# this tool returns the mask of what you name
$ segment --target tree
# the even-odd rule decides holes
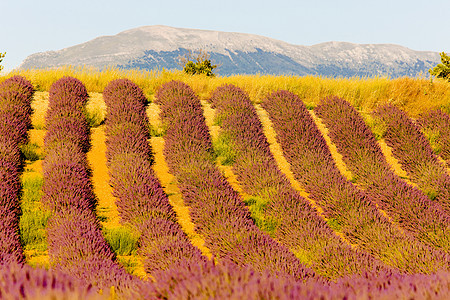
[[[197,74],[204,74],[207,76],[214,76],[213,70],[217,67],[217,65],[213,65],[210,59],[210,55],[204,50],[200,49],[196,54],[190,49],[185,56],[179,57],[180,61],[180,65],[183,67],[183,71],[188,74],[192,75]]]
[[[446,55],[446,54],[447,53],[444,52],[440,53],[441,57],[441,63],[432,69],[429,70],[429,72],[432,76],[436,76],[438,78],[442,78],[447,80],[450,81],[450,56]]]
[[[2,53],[0,51],[0,73],[2,71],[4,67],[1,65],[1,61],[2,63],[4,56],[5,58],[6,52]]]

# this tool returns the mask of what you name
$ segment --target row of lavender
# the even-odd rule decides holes
[[[148,141],[149,137],[148,122],[147,116],[145,111],[146,99],[141,89],[129,80],[119,79],[108,84],[103,93],[105,102],[107,106],[106,127],[107,141],[107,158],[112,187],[114,188],[114,195],[117,199],[116,203],[123,223],[131,225],[140,232],[139,252],[145,259],[145,271],[158,281],[158,271],[174,268],[184,260],[194,264],[205,260],[199,249],[193,246],[177,222],[177,218],[160,183],[156,177],[152,168],[152,151]]]
[[[324,211],[325,216],[333,222],[333,226],[344,234],[348,240],[377,257],[381,260],[403,272],[414,273],[428,273],[443,269],[448,271],[449,261],[448,253],[434,249],[417,241],[407,232],[403,232],[388,219],[380,213],[372,197],[356,187],[344,178],[336,166],[324,139],[302,101],[295,95],[286,91],[279,91],[271,94],[263,101],[262,105],[268,112],[277,133],[277,138],[283,149],[285,157],[290,163],[297,180],[302,184],[310,195]]]
[[[20,176],[23,166],[23,159],[19,146],[27,142],[27,130],[31,128],[31,103],[34,92],[32,84],[24,78],[19,76],[13,76],[3,82],[0,86],[0,299],[18,299],[61,298],[69,295],[85,299],[98,296],[90,284],[87,285],[68,275],[56,270],[49,271],[25,265],[25,258],[20,239],[19,230],[20,204],[20,191],[21,187]]]
[[[163,124],[167,127],[164,151],[170,170],[176,177],[185,202],[190,208],[190,214],[198,232],[203,235],[207,246],[219,261],[228,260],[233,262],[240,266],[248,265],[260,272],[266,271],[300,280],[305,280],[317,276],[313,271],[306,267],[285,247],[279,244],[258,229],[253,222],[249,210],[215,165],[211,140],[205,121],[200,101],[191,88],[181,82],[172,81],[162,86],[156,95],[156,101],[160,105]]]
[[[443,210],[439,203],[431,200],[419,189],[408,184],[395,174],[386,160],[374,135],[354,107],[344,100],[336,97],[330,97],[323,100],[321,104],[315,108],[315,112],[320,116],[328,128],[331,139],[335,143],[347,166],[353,172],[355,181],[366,191],[381,209],[387,212],[394,222],[420,240],[434,247],[450,252],[450,218]],[[416,144],[421,142],[417,134],[410,137],[410,142],[414,137]],[[401,140],[403,146],[407,140]],[[416,153],[421,151],[413,151],[416,149],[408,149]],[[406,134],[401,136],[406,139]]]
[[[236,158],[233,164],[233,168],[245,193],[250,194],[261,202],[259,206],[265,222],[271,224],[263,227],[269,227],[272,236],[288,247],[317,272],[327,277],[334,278],[352,274],[361,274],[383,268],[383,264],[372,256],[365,252],[353,249],[338,236],[319,215],[309,202],[299,195],[292,187],[285,175],[280,171],[272,154],[256,111],[249,98],[242,90],[234,86],[228,85],[218,88],[212,95],[210,100],[217,110],[215,119],[220,120],[221,129],[220,136],[229,142],[236,154]]]
[[[437,206],[440,206],[447,216],[450,216],[450,177],[445,167],[434,153],[429,143],[421,131],[419,126],[402,111],[398,108],[392,105],[385,105],[377,110],[375,113],[386,125],[385,139],[387,144],[392,148],[393,154],[400,162],[412,181],[418,185]],[[446,117],[441,113],[431,112],[428,116],[424,116],[421,122],[425,128],[428,127],[442,128],[443,140],[448,142],[447,132],[450,130],[444,126],[448,123],[448,116]],[[450,147],[443,142],[444,149]],[[444,150],[444,158],[446,153]],[[435,125],[442,124],[438,126]]]
[[[20,205],[21,186],[20,177],[23,166],[23,160],[20,149],[20,145],[25,144],[28,138],[27,131],[31,126],[31,101],[34,93],[34,89],[30,82],[19,76],[16,76],[4,81],[0,86],[0,265],[7,265],[11,263],[15,263],[24,264],[25,258],[20,240],[19,225],[19,220],[21,212]]]
[[[84,111],[88,96],[85,86],[79,80],[69,77],[64,77],[53,84],[50,90],[49,105],[46,118],[47,130],[44,141],[46,154],[43,166],[44,178],[42,204],[53,213],[47,225],[47,237],[51,268],[71,275],[88,285],[93,285],[99,288],[107,288],[114,286],[121,288],[126,288],[132,283],[132,277],[115,262],[115,255],[103,237],[100,225],[95,213],[96,200],[90,179],[91,172],[87,162],[86,153],[90,146],[90,131],[85,116]]]

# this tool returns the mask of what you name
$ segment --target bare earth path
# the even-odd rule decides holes
[[[116,203],[116,199],[113,195],[113,188],[109,185],[110,177],[108,171],[106,152],[106,141],[105,126],[101,125],[95,128],[91,128],[91,148],[87,155],[88,162],[92,171],[92,175],[91,179],[94,191],[98,201],[97,210],[97,214],[100,218],[104,233],[109,230],[116,230],[123,227]],[[143,257],[136,255],[117,255],[118,261],[122,265],[127,266],[126,269],[132,274],[143,278],[147,277],[143,264]],[[102,115],[103,119],[106,112],[106,107],[104,103],[102,94],[96,93],[92,93],[86,106],[91,110],[95,110]]]
[[[109,177],[106,156],[106,138],[103,125],[99,127],[91,129],[91,143],[92,145],[90,150],[87,154],[87,158],[92,170],[92,181],[95,193],[98,199],[98,203],[97,210],[99,215],[105,217],[101,222],[102,226],[108,229],[120,227],[120,216],[115,203],[116,199],[113,196],[113,190],[109,183]]]
[[[308,110],[318,128],[325,140],[335,163],[340,172],[347,180],[352,181],[353,177],[352,173],[347,167],[343,160],[343,156],[338,152],[336,145],[332,141],[328,134],[328,130],[325,125],[319,117],[312,110]],[[403,229],[398,224],[394,223],[391,217],[385,211],[381,209],[375,204],[380,212],[393,224],[403,233]],[[392,168],[398,170],[395,172],[404,172],[396,159],[391,155],[388,161],[394,163]],[[390,149],[386,148],[384,149],[388,152]],[[353,184],[360,188],[356,183],[351,183]]]
[[[263,130],[269,144],[271,152],[275,159],[277,163],[278,167],[281,171],[288,179],[292,186],[300,195],[306,199],[317,212],[321,218],[327,221],[327,218],[323,214],[323,210],[314,200],[310,198],[308,193],[302,188],[300,184],[295,178],[291,170],[289,162],[285,159],[281,145],[277,142],[276,137],[276,133],[274,129],[271,121],[266,111],[262,107],[262,106],[256,103],[255,107],[259,118],[263,126]],[[345,237],[342,233],[334,230],[335,234],[341,238],[342,240],[353,248],[357,248],[357,245],[350,243]]]
[[[334,161],[337,167],[341,173],[347,180],[351,181],[353,177],[352,173],[351,172],[347,167],[344,161],[342,156],[338,151],[336,146],[331,140],[331,139],[328,134],[328,130],[319,117],[318,118],[314,112],[315,111],[309,110],[309,112],[320,131],[325,140],[330,151]]]
[[[48,252],[46,249],[46,240],[43,240],[37,248],[32,249],[27,246],[24,250],[27,263],[33,266],[41,266],[47,268],[49,267],[49,259]],[[42,159],[39,159],[33,162],[27,160],[21,179],[24,189],[27,188],[26,182],[42,183],[43,178]],[[28,131],[29,138],[29,142],[38,146],[38,147],[35,151],[37,154],[42,155],[44,145],[43,144],[43,139],[45,134],[45,130],[39,129],[32,129]],[[35,210],[42,210],[40,203],[40,201],[34,201],[34,199],[40,199],[41,194],[32,200],[24,198],[28,191],[23,190],[23,194],[22,201],[31,201],[35,203],[22,203],[22,207],[26,206],[31,207]],[[40,230],[46,231],[42,227]],[[34,188],[31,192],[35,193]],[[42,194],[42,190],[38,191]],[[24,211],[23,214],[28,213]]]
[[[234,174],[232,166],[228,165],[224,165],[220,163],[219,157],[216,162],[216,165],[220,170],[234,190],[239,193],[243,200],[251,196],[245,193],[242,188],[238,180],[236,175]],[[213,141],[217,139],[219,135],[220,131],[220,126],[214,125],[215,111],[207,101],[201,99],[201,103],[203,107],[203,115],[204,113],[206,123],[209,129],[209,131]]]
[[[202,236],[195,231],[195,224],[193,223],[189,214],[189,207],[185,205],[180,191],[173,175],[169,172],[169,168],[163,154],[164,144],[164,139],[161,137],[152,137],[150,140],[154,155],[154,161],[153,168],[164,189],[165,193],[168,195],[169,201],[177,215],[178,222],[181,226],[183,231],[185,232],[192,244],[201,250],[202,254],[210,258],[212,255],[209,249],[205,246],[205,242]],[[155,104],[151,103],[147,109],[147,113],[150,123],[153,128],[159,128],[161,124],[159,117],[159,107]]]
[[[37,214],[32,211],[41,210],[40,199],[42,192],[43,169],[42,168],[42,155],[44,151],[44,137],[46,132],[45,127],[45,116],[48,105],[48,92],[35,92],[31,105],[33,111],[31,116],[32,128],[28,132],[28,136],[29,144],[33,144],[38,147],[33,151],[41,157],[35,161],[26,161],[21,179],[23,187],[22,205],[23,215],[20,217],[26,219],[35,223],[39,221],[33,219]],[[45,239],[39,242],[35,241],[40,245],[25,245],[25,251],[26,262],[33,266],[49,267],[49,258]],[[35,186],[30,192],[34,193],[39,192],[40,194],[29,199],[27,196],[28,183],[33,182]],[[32,210],[29,215],[25,215],[29,212],[24,211],[25,206]],[[40,230],[46,230],[43,228],[39,229]],[[35,190],[39,187],[39,191]],[[36,228],[35,224],[32,228]]]

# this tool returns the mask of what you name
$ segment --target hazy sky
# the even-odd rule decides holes
[[[329,41],[344,41],[358,43],[388,43],[399,44],[415,50],[425,50],[450,52],[450,8],[448,0],[300,0],[260,0],[256,1],[234,0],[161,0],[157,1],[117,0],[81,0],[75,1],[53,0],[0,0],[0,52],[7,52],[3,64],[6,70],[10,70],[18,66],[28,55],[38,52],[60,49],[85,42],[102,35],[113,35],[122,31],[146,25],[165,25],[177,27],[258,34],[295,44],[308,45]]]

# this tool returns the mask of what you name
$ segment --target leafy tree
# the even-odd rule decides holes
[[[7,52],[1,53],[0,51],[0,63],[2,62],[4,57],[5,57],[6,53]],[[0,72],[2,71],[4,67],[0,64]]]
[[[180,60],[180,65],[183,66],[183,71],[188,74],[192,75],[197,74],[204,74],[207,76],[214,76],[213,70],[217,67],[217,65],[213,65],[210,59],[210,55],[204,50],[200,49],[197,53],[193,53],[191,50],[184,56],[179,58]]]
[[[432,69],[429,70],[429,72],[432,76],[436,76],[438,78],[442,78],[447,80],[450,81],[450,56],[446,55],[446,54],[447,53],[444,52],[440,53],[441,57],[441,63]]]

